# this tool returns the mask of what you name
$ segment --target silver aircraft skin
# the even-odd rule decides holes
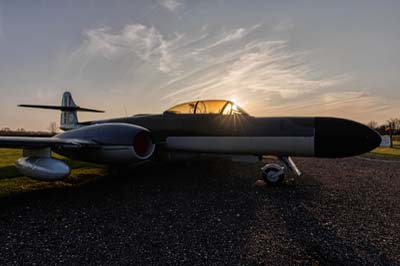
[[[282,161],[284,166],[276,164],[267,164],[261,169],[263,178],[267,183],[275,185],[281,183],[284,177],[285,171],[292,171],[297,174],[301,174],[290,156],[320,157],[331,158],[354,156],[367,152],[379,146],[381,138],[377,132],[360,123],[345,119],[328,117],[253,117],[231,101],[221,100],[202,100],[185,103],[175,106],[160,114],[146,114],[127,117],[78,123],[77,111],[92,112],[104,112],[98,110],[82,108],[75,104],[70,93],[66,91],[63,96],[61,106],[33,105],[19,105],[24,107],[61,110],[60,128],[66,131],[51,138],[17,137],[0,137],[0,147],[23,148],[23,157],[16,162],[17,169],[26,176],[40,180],[61,180],[70,174],[70,168],[65,162],[51,157],[52,151],[70,158],[120,167],[144,161],[165,158],[162,154],[204,154],[249,155],[262,159],[264,155],[275,155]]]

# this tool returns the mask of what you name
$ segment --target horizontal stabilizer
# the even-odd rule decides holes
[[[17,106],[20,107],[36,108],[43,109],[48,109],[64,111],[73,111],[88,112],[103,113],[106,111],[93,109],[86,108],[82,108],[78,106],[64,106],[46,105],[33,105],[25,104],[21,104]]]

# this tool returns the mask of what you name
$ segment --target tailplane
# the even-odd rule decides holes
[[[65,130],[70,130],[79,127],[79,123],[77,115],[77,111],[86,112],[93,112],[102,113],[105,111],[79,107],[74,101],[70,92],[64,92],[62,99],[61,106],[49,105],[38,105],[22,104],[17,106],[21,107],[36,108],[44,109],[61,110],[60,129]]]

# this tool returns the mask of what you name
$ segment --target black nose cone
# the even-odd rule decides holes
[[[335,118],[317,117],[315,120],[315,157],[326,157],[333,158],[353,156],[368,152],[379,146],[381,142],[381,137],[377,132],[362,124],[350,120]]]

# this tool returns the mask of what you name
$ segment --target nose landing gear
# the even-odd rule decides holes
[[[267,164],[261,168],[262,173],[262,177],[265,182],[270,185],[277,185],[281,184],[284,179],[285,175],[285,172],[292,172],[299,176],[302,174],[293,161],[291,157],[287,156],[282,156],[277,158],[283,162],[284,166],[279,165],[274,163]]]

